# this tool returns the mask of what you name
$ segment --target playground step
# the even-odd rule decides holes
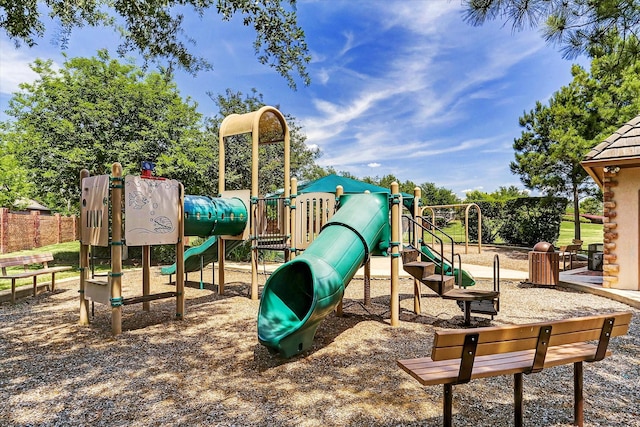
[[[472,313],[485,314],[493,316],[498,314],[498,309],[497,305],[499,300],[494,300],[472,301],[470,305],[470,310]],[[456,301],[461,310],[464,311],[464,301]]]
[[[423,283],[439,295],[443,296],[445,294],[453,290],[455,283],[455,276],[450,276],[438,274],[432,274],[420,280]]]
[[[421,255],[420,251],[414,248],[404,248],[401,253],[402,259],[404,265],[415,262],[420,261]]]
[[[497,315],[499,310],[499,300],[500,292],[498,291],[464,289],[456,288],[443,295],[443,298],[456,300],[461,309],[464,311],[464,306],[465,302],[468,304],[470,313],[475,313],[491,315]]]
[[[93,285],[106,286],[104,287],[108,286],[108,281],[104,280],[90,279],[86,279],[86,283],[93,284]]]
[[[417,261],[412,262],[404,263],[402,268],[413,277],[419,280],[422,280],[426,278],[435,273],[435,264],[431,262]]]

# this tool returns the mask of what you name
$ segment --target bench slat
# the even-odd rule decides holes
[[[474,331],[483,332],[479,338],[479,344],[486,342],[499,341],[524,338],[537,338],[540,325],[551,325],[555,333],[565,333],[587,329],[592,329],[601,328],[603,323],[603,316],[587,316],[583,318],[575,318],[553,321],[542,323],[535,323],[520,325],[487,327],[474,329]],[[460,345],[464,344],[464,331],[454,329],[450,330],[437,331],[435,334],[434,346],[438,346],[442,347]],[[621,313],[612,313],[607,317],[616,317],[616,325],[621,324],[629,324],[631,320],[631,312],[623,312]]]
[[[536,347],[540,328],[546,325],[552,326],[550,346],[568,343],[593,340],[598,340],[606,317],[615,317],[615,325],[611,336],[618,336],[626,334],[631,320],[631,311],[623,313],[614,313],[604,316],[591,316],[583,318],[560,320],[542,324],[533,324],[516,326],[477,328],[472,331],[479,334],[476,356],[525,350]],[[451,358],[459,358],[462,353],[465,335],[471,332],[465,332],[458,330],[436,331],[431,357],[434,360],[445,360]]]
[[[16,256],[18,257],[14,257],[0,258],[0,268],[10,267],[17,266],[22,266],[25,264],[22,256]]]
[[[529,338],[498,342],[491,342],[477,345],[476,356],[479,356],[520,351],[535,348],[537,343],[537,336],[534,338]],[[562,333],[556,334],[556,330],[552,329],[549,345],[553,346],[585,341],[599,340],[600,336],[602,325],[597,329],[593,329],[569,333]],[[439,348],[433,345],[431,359],[435,361],[439,360],[456,359],[461,357],[463,346],[458,346]],[[616,318],[616,323],[611,334],[612,337],[625,335],[628,331],[629,324],[618,324]],[[479,340],[482,341],[482,333]]]
[[[44,269],[34,270],[30,270],[13,274],[9,274],[0,276],[0,279],[14,279],[31,277],[44,274],[48,274],[55,273],[72,269],[72,266],[61,266],[57,267],[52,267]]]
[[[457,382],[460,365],[460,359],[452,359],[444,361],[434,361],[429,357],[415,359],[399,360],[398,365],[423,385],[450,384]],[[530,350],[511,353],[502,357],[488,356],[480,356],[475,358],[471,379],[528,372],[532,365],[535,354],[535,350]],[[548,368],[583,361],[587,361],[594,357],[597,347],[596,345],[585,343],[558,346],[550,348],[545,359],[544,368]]]

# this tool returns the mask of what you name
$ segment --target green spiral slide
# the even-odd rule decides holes
[[[389,247],[389,195],[385,193],[349,194],[341,197],[339,210],[324,227],[319,235],[301,255],[281,266],[270,276],[264,287],[259,308],[257,324],[259,342],[273,352],[287,359],[311,347],[315,333],[320,323],[341,301],[345,288],[360,267],[372,253],[386,254]]]

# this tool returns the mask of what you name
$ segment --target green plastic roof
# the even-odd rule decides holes
[[[337,185],[341,185],[345,194],[358,193],[363,193],[366,191],[373,193],[385,193],[390,194],[390,189],[361,181],[349,178],[331,174],[314,181],[303,183],[298,186],[297,193],[300,194],[319,192],[331,193],[335,194]],[[407,193],[401,192],[402,196],[405,201],[405,205],[409,206],[413,199],[413,195]]]
[[[349,178],[331,174],[314,181],[303,183],[298,186],[298,194],[317,192],[335,193],[338,185],[342,186],[345,193],[362,193],[366,191],[378,193],[390,193],[390,189],[371,184],[361,181]]]

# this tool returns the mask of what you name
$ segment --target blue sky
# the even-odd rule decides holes
[[[464,191],[474,189],[490,192],[501,186],[515,185],[522,188],[519,178],[509,172],[509,163],[513,158],[512,141],[521,134],[517,118],[533,107],[537,100],[545,102],[553,92],[570,82],[571,61],[564,60],[556,48],[547,46],[537,31],[514,32],[500,22],[490,22],[481,27],[472,27],[462,21],[462,4],[457,0],[300,0],[297,5],[298,20],[305,32],[312,59],[308,69],[313,83],[306,88],[298,78],[298,90],[294,92],[274,70],[258,63],[253,50],[254,32],[243,26],[240,17],[224,23],[213,13],[207,17],[187,16],[186,27],[197,44],[191,49],[213,63],[213,70],[193,76],[179,71],[176,79],[181,95],[195,100],[201,113],[211,117],[217,109],[205,92],[224,93],[226,89],[248,93],[254,88],[264,95],[265,102],[296,118],[307,136],[307,144],[319,147],[323,154],[317,163],[351,173],[359,177],[392,175],[416,183],[433,182],[464,197]],[[36,58],[50,59],[59,64],[64,61],[60,49],[51,42],[55,24],[36,47],[15,50],[6,36],[0,36],[0,110],[4,111],[19,82],[32,80],[34,75],[27,66]],[[118,40],[110,29],[83,29],[73,33],[66,52],[69,57],[94,55],[99,48],[107,48],[114,57]]]

